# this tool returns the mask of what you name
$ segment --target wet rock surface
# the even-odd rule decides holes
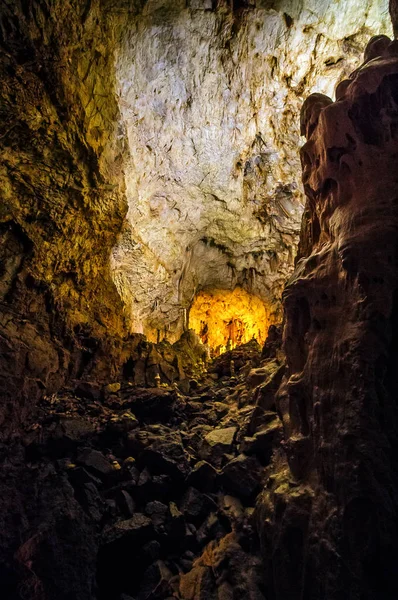
[[[254,529],[254,513],[256,498],[266,474],[271,455],[256,454],[256,433],[249,436],[251,417],[255,409],[257,387],[247,386],[247,374],[257,368],[265,382],[283,364],[275,357],[264,359],[258,346],[253,342],[215,360],[207,370],[197,375],[189,393],[184,395],[178,387],[139,388],[124,380],[107,384],[98,394],[96,385],[78,381],[71,387],[44,399],[40,405],[40,418],[28,428],[17,444],[18,452],[12,460],[4,448],[3,463],[7,477],[1,485],[2,541],[4,579],[9,599],[25,598],[25,589],[29,589],[29,598],[42,600],[74,598],[107,600],[131,598],[138,600],[179,598],[183,600],[265,598],[258,539]],[[235,360],[238,365],[233,375],[223,375],[227,361]],[[15,514],[19,516],[18,536],[7,525]],[[7,500],[14,478],[20,478],[19,484]],[[64,583],[70,571],[75,571],[74,583]],[[64,563],[64,574],[60,575],[58,560]],[[281,424],[274,409],[273,419]],[[220,373],[216,380],[210,375]],[[167,410],[160,410],[162,402]]]

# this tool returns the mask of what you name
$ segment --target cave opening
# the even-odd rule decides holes
[[[208,347],[212,356],[217,356],[236,347],[246,343],[253,339],[257,341],[261,346],[264,344],[271,321],[264,304],[259,298],[250,294],[241,288],[237,287],[233,291],[223,290],[209,290],[200,292],[196,295],[189,311],[189,325],[199,336],[203,344]]]

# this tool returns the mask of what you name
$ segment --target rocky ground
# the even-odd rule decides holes
[[[98,598],[102,600],[141,600],[178,598],[186,600],[263,599],[265,595],[258,540],[253,526],[256,498],[266,477],[274,443],[280,439],[281,425],[275,409],[273,392],[283,373],[283,360],[277,344],[270,342],[262,352],[254,341],[218,358],[198,376],[183,384],[141,389],[125,379],[102,388],[91,382],[77,382],[70,388],[44,399],[40,408],[40,418],[29,426],[22,441],[16,441],[12,453],[3,448],[4,458],[1,508],[3,537],[1,547],[13,549],[14,559],[4,561],[3,574],[7,598]]]

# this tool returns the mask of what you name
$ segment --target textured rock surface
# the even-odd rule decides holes
[[[281,292],[286,278],[292,270],[303,205],[298,148],[300,141],[297,116],[304,97],[314,91],[332,94],[336,81],[359,65],[361,51],[370,35],[390,31],[387,0],[368,0],[330,1],[308,0],[242,3],[210,2],[202,0],[185,3],[149,0],[137,15],[124,24],[124,40],[118,52],[117,69],[121,108],[131,154],[126,170],[126,183],[129,206],[128,223],[114,257],[115,280],[126,303],[130,305],[135,329],[148,332],[172,324],[172,331],[177,335],[182,323],[182,307],[188,307],[196,291],[205,288],[231,289],[237,284],[265,299],[274,311],[278,311]]]
[[[121,164],[123,146],[116,136],[118,109],[115,98],[113,62],[113,34],[101,12],[99,0],[87,3],[77,1],[44,3],[3,0],[0,9],[1,52],[0,71],[0,142],[2,158],[0,169],[1,206],[0,211],[0,302],[1,401],[5,409],[0,411],[1,429],[12,424],[12,418],[23,419],[45,388],[49,394],[71,373],[84,369],[96,347],[108,337],[123,333],[123,306],[110,276],[109,255],[126,212]],[[14,401],[22,396],[23,402],[18,407]]]
[[[393,25],[395,37],[398,33],[398,4],[397,0],[390,0],[390,13]]]
[[[398,436],[397,387],[397,314],[398,258],[397,254],[398,210],[397,158],[398,152],[398,56],[396,43],[382,38],[370,42],[364,56],[369,60],[341,87],[337,103],[318,96],[310,96],[303,107],[302,124],[308,139],[301,152],[307,203],[301,243],[301,255],[285,292],[286,322],[283,337],[287,360],[287,375],[279,391],[277,406],[284,425],[284,451],[288,461],[275,457],[275,473],[260,503],[259,516],[272,591],[270,598],[281,599],[392,599],[397,597],[398,585],[396,577],[398,486],[396,458]]]

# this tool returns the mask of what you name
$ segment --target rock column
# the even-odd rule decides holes
[[[301,151],[303,178],[307,201],[301,236],[300,253],[294,274],[287,286],[284,299],[285,313],[284,344],[287,357],[288,373],[279,391],[278,409],[284,425],[284,453],[275,460],[275,473],[260,503],[259,514],[270,585],[269,597],[276,599],[337,600],[358,598],[372,600],[397,598],[398,588],[394,565],[397,551],[398,472],[396,458],[398,447],[397,369],[398,365],[398,170],[398,46],[383,35],[369,41],[365,54],[365,64],[337,88],[337,102],[318,94],[311,95],[303,106],[301,127],[307,141]]]

